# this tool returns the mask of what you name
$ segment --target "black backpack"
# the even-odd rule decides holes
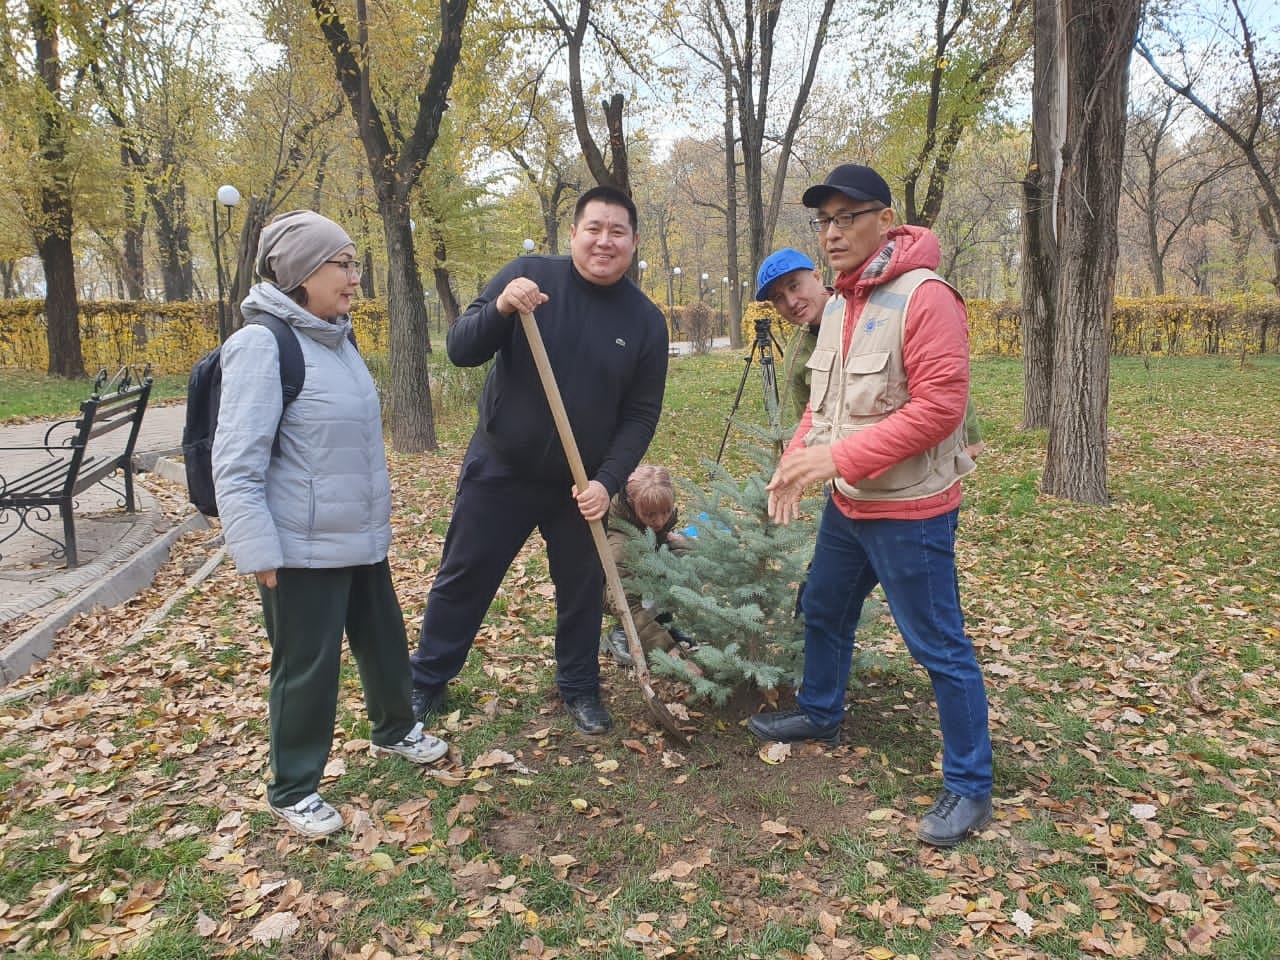
[[[182,439],[182,446],[189,500],[204,516],[217,517],[218,513],[212,474],[212,451],[219,415],[222,376],[219,346],[205,355],[193,366],[188,383],[186,416]],[[275,336],[278,348],[283,405],[286,407],[301,394],[305,381],[305,365],[300,344],[288,323],[277,317],[265,314],[251,321],[267,327]],[[273,444],[273,455],[279,452],[278,424],[277,435]],[[349,329],[348,338],[352,344],[357,344],[353,334]]]

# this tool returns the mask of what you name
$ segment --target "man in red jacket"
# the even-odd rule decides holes
[[[967,317],[962,297],[935,272],[941,254],[935,234],[923,227],[895,226],[888,184],[870,167],[845,163],[804,194],[803,203],[819,213],[811,220],[845,306],[838,322],[823,322],[809,368],[812,374],[809,406],[768,487],[770,517],[785,524],[796,518],[803,489],[818,481],[829,486],[802,608],[805,618],[805,669],[796,710],[755,715],[748,726],[762,740],[838,742],[857,625],[865,598],[878,583],[913,658],[928,670],[936,699],[943,742],[943,792],[919,825],[918,836],[931,846],[952,846],[991,820],[992,755],[985,684],[961,615],[954,549],[962,477],[975,466],[965,450],[964,418],[969,386]]]

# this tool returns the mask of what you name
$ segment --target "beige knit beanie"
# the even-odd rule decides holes
[[[289,292],[297,288],[327,260],[343,248],[354,244],[342,227],[322,215],[309,210],[294,210],[277,215],[262,229],[256,263],[258,274],[274,283],[282,292]]]

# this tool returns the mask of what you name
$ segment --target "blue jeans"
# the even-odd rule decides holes
[[[972,644],[964,632],[954,555],[958,510],[926,520],[851,520],[828,497],[802,602],[805,619],[804,679],[796,703],[816,726],[829,727],[841,721],[856,632],[864,601],[878,582],[882,587],[892,614],[913,658],[928,671],[937,705],[943,744],[943,779],[945,788],[966,797],[979,798],[992,790],[992,753],[985,686]]]

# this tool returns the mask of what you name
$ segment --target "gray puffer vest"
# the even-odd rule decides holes
[[[227,339],[222,348],[221,404],[213,451],[214,483],[226,544],[241,573],[280,568],[333,568],[378,563],[387,556],[390,543],[390,490],[377,389],[361,356],[347,338],[349,316],[330,324],[300,307],[269,283],[255,285],[241,306],[246,319],[268,312],[287,321],[300,342],[306,371],[303,391],[287,408],[283,407],[276,340],[261,324],[247,324]],[[278,422],[280,440],[278,454],[272,451]]]

